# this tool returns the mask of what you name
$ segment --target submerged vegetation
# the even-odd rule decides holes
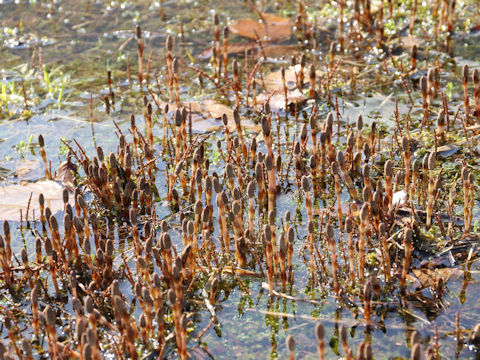
[[[0,191],[0,219],[4,220],[0,238],[1,320],[0,358],[133,358],[253,358],[370,359],[399,358],[424,359],[478,358],[480,345],[479,272],[479,197],[480,79],[473,53],[478,3],[441,0],[435,2],[366,0],[313,2],[292,0],[273,3],[261,1],[234,5],[205,1],[205,5],[152,3],[148,9],[129,2],[73,6],[85,18],[71,27],[97,26],[91,7],[100,6],[107,14],[124,11],[136,20],[134,28],[113,31],[109,21],[104,38],[122,38],[118,52],[105,51],[102,70],[92,61],[91,75],[77,59],[44,64],[42,55],[55,40],[26,34],[23,21],[12,31],[5,31],[3,58],[15,47],[32,47],[31,63],[6,69],[0,96],[1,122],[18,124],[44,112],[57,122],[48,133],[41,129],[34,135],[23,132],[12,146],[18,155],[5,155],[0,165],[15,162],[16,171],[0,168],[5,184]],[[61,133],[61,120],[68,121],[79,107],[88,134]],[[69,4],[50,2],[26,5],[63,19]],[[141,21],[151,11],[162,19],[162,29],[146,27]],[[141,7],[147,14],[133,15]]]

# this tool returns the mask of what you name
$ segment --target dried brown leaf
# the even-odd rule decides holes
[[[33,211],[35,212],[35,216],[38,220],[40,214],[40,210],[38,200],[39,195],[43,193],[45,200],[45,207],[49,207],[53,214],[64,209],[63,196],[63,191],[64,187],[60,182],[49,180],[44,180],[33,183],[29,182],[25,183],[6,186],[0,189],[0,220],[20,221],[20,210],[22,210],[23,217],[25,220],[28,202],[31,195],[31,201],[29,211],[29,218],[33,218]]]
[[[260,22],[252,19],[243,19],[232,22],[229,26],[230,31],[243,37],[244,37],[256,40],[257,36],[262,41],[270,41],[287,40],[290,38],[292,31],[292,26],[289,19],[280,17],[272,14],[262,13],[262,17],[265,21]]]

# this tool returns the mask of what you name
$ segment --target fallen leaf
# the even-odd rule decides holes
[[[435,287],[437,282],[441,279],[445,285],[449,280],[455,280],[463,276],[463,271],[459,269],[453,268],[440,268],[434,269],[422,268],[420,269],[413,269],[414,274],[424,287]]]
[[[42,160],[27,160],[19,163],[20,164],[16,167],[15,174],[16,177],[21,180],[27,180],[32,181],[37,180],[44,177],[45,173]]]
[[[78,166],[70,161],[66,161],[62,163],[61,163],[55,174],[54,179],[62,182],[66,184],[71,188],[69,189],[73,189],[74,177],[74,173],[78,172],[77,171]]]
[[[283,93],[277,93],[277,92],[272,95],[265,93],[260,94],[257,98],[257,102],[260,104],[264,104],[268,99],[270,107],[273,111],[277,111],[285,108],[285,97]],[[287,91],[287,104],[298,102],[302,102],[305,100],[305,96],[298,90],[296,89],[292,91]]]
[[[289,18],[283,18],[272,14],[262,13],[261,16],[263,21],[262,22],[251,19],[245,19],[232,22],[229,26],[230,31],[243,37],[244,37],[256,40],[257,36],[262,41],[270,41],[287,40],[291,37],[292,27]]]
[[[412,45],[417,45],[417,47],[420,43],[420,39],[414,36],[402,36],[404,37],[400,37],[400,39],[405,48],[410,48],[414,46]]]
[[[272,91],[283,93],[284,90],[282,81],[281,70],[273,72],[264,76],[262,84],[263,84],[266,91],[271,93]],[[301,68],[298,63],[295,67],[291,66],[285,69],[285,81],[287,90],[293,90],[297,88],[296,78]],[[304,71],[306,72],[306,68]]]
[[[229,129],[233,131],[235,129],[235,125],[233,115],[233,109],[226,105],[216,102],[212,100],[205,100],[202,104],[205,109],[210,112],[211,115],[220,121],[224,113],[227,116]],[[260,126],[255,124],[243,117],[241,117],[241,123],[243,128],[257,132],[261,130]],[[223,123],[219,124],[223,127]]]
[[[459,146],[451,145],[442,145],[444,146],[437,147],[437,156],[447,158],[453,155],[459,151],[460,149],[460,147]],[[430,153],[436,150],[435,149],[435,148],[432,148],[427,151]]]
[[[277,110],[285,108],[285,103],[284,88],[282,79],[281,70],[279,70],[264,76],[262,84],[267,93],[260,94],[257,99],[259,103],[264,103],[270,96],[270,106],[275,110]],[[285,69],[285,84],[287,88],[287,99],[288,104],[305,100],[305,96],[297,87],[297,77],[302,67],[298,64],[295,67],[291,66]],[[304,84],[309,85],[307,70],[305,67],[304,72],[305,77]],[[316,77],[319,78],[323,72],[316,70]]]
[[[224,104],[222,104],[212,100],[206,100],[202,102],[191,102],[184,105],[189,113],[191,109],[192,123],[192,131],[203,133],[221,131],[224,127],[222,119],[223,114],[227,115],[229,129],[233,132],[236,128],[233,118],[233,108]],[[261,129],[259,125],[255,125],[254,123],[242,116],[241,117],[241,124],[244,129],[259,132]],[[173,105],[169,105],[169,114],[173,113],[177,107]]]
[[[26,214],[28,202],[31,195],[31,201],[29,209],[29,219],[33,219],[33,210],[35,213],[35,218],[38,219],[40,215],[40,209],[38,199],[40,194],[43,194],[45,199],[45,207],[49,207],[53,215],[54,214],[64,209],[63,196],[63,189],[65,188],[60,182],[49,180],[43,180],[34,183],[30,182],[23,184],[10,185],[0,189],[0,220],[20,221],[20,209],[24,220],[26,218]]]

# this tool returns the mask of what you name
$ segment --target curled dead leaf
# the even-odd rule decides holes
[[[54,179],[62,182],[66,184],[69,188],[69,190],[73,190],[74,177],[74,173],[78,172],[77,171],[78,166],[70,161],[66,161],[62,163],[61,163],[55,174]]]

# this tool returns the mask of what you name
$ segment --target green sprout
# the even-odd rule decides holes
[[[32,134],[27,141],[28,142],[24,142],[22,139],[16,146],[15,144],[14,149],[18,152],[22,159],[26,159],[25,158],[27,151],[30,151],[32,155],[35,155],[34,148],[32,143],[33,139],[33,134]]]

